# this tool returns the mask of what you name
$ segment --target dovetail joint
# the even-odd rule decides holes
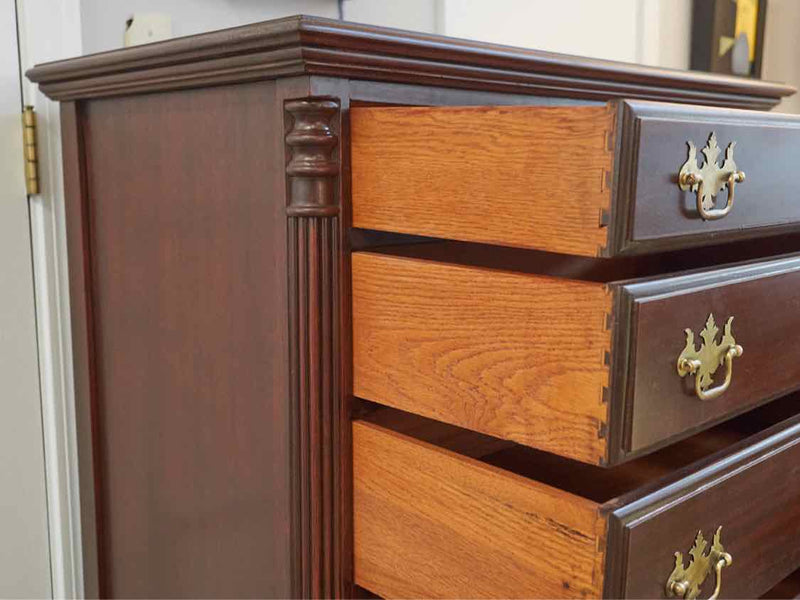
[[[605,139],[606,151],[613,151],[615,148],[615,133],[614,129],[606,131]]]

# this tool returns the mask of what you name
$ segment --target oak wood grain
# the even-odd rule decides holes
[[[800,566],[798,461],[800,426],[795,397],[788,397],[663,450],[611,470],[585,465],[570,469],[570,461],[518,446],[473,459],[453,451],[464,441],[434,429],[436,423],[409,428],[408,417],[371,414],[353,424],[356,583],[383,597],[561,597],[660,598],[674,563],[674,551],[687,552],[699,529],[709,538],[717,526],[723,525],[723,542],[738,566],[725,571],[723,597],[754,598],[763,593]],[[705,583],[703,597],[709,595],[713,577]],[[423,440],[405,435],[409,430],[424,435]],[[607,486],[609,473],[616,481]]]
[[[603,361],[611,340],[604,323],[612,301],[604,285],[364,252],[353,253],[353,326],[354,394],[366,399],[590,463],[598,463],[606,454],[606,442],[602,434],[608,408],[603,402],[603,389],[608,383],[608,370]]]
[[[431,598],[598,597],[602,589],[603,550],[598,548],[605,531],[605,519],[600,516],[597,504],[451,452],[359,420],[353,425],[355,574],[356,583],[386,598],[427,597]]]
[[[601,225],[601,212],[609,207],[611,195],[610,180],[616,103],[606,105],[518,107],[427,107],[353,108],[351,112],[353,226],[363,228],[545,250],[595,257],[606,244],[607,229]]]

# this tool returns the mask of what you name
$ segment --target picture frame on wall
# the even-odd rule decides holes
[[[760,78],[765,30],[767,0],[694,0],[692,26],[690,68],[694,70],[749,77]]]

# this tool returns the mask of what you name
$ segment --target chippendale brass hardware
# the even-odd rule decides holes
[[[680,376],[684,377],[689,374],[695,374],[695,391],[698,398],[703,401],[715,399],[727,390],[731,382],[732,374],[732,359],[742,356],[743,348],[737,345],[732,333],[732,315],[727,321],[724,327],[724,332],[720,343],[716,343],[716,337],[719,330],[715,323],[713,314],[709,314],[704,328],[700,333],[703,343],[699,351],[695,348],[693,331],[689,328],[685,329],[686,344],[677,361],[677,371]],[[721,385],[708,389],[713,382],[713,375],[724,361],[726,371],[725,380]]]
[[[37,145],[36,115],[32,106],[25,106],[22,116],[23,124],[23,134],[26,188],[27,195],[39,194],[38,158]]]
[[[698,167],[695,144],[688,140],[689,155],[687,160],[680,169],[678,181],[681,190],[697,192],[697,209],[701,217],[705,220],[712,220],[724,217],[731,211],[734,200],[735,184],[745,181],[745,173],[738,170],[733,158],[734,149],[736,142],[731,142],[725,152],[725,159],[723,164],[720,168],[717,163],[720,152],[714,131],[712,132],[706,145],[702,151],[706,159],[702,167]],[[728,186],[728,197],[726,207],[719,209],[715,209],[715,195]]]
[[[721,590],[722,580],[722,568],[732,565],[732,556],[725,552],[720,539],[722,527],[720,525],[715,532],[711,549],[708,554],[703,554],[708,544],[700,530],[695,539],[694,544],[689,553],[691,557],[688,568],[684,568],[682,552],[675,552],[675,566],[666,584],[666,595],[670,598],[678,597],[687,600],[695,600],[699,594],[700,588],[713,567],[715,573],[716,583],[714,591],[708,600],[716,600]]]

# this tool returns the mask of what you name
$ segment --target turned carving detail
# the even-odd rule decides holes
[[[340,456],[344,441],[340,417],[342,404],[341,373],[340,261],[338,136],[339,104],[334,100],[323,98],[307,98],[285,102],[286,150],[290,381],[293,510],[295,595],[304,598],[339,597],[342,593],[342,560],[339,543],[342,537]]]
[[[332,122],[339,113],[339,104],[333,99],[315,98],[287,101],[285,105],[289,128],[285,138],[290,157],[286,169],[288,180],[288,197],[287,212],[288,216],[313,216],[326,217],[339,215],[339,206],[336,188],[339,172],[338,147],[338,136],[332,126]]]

